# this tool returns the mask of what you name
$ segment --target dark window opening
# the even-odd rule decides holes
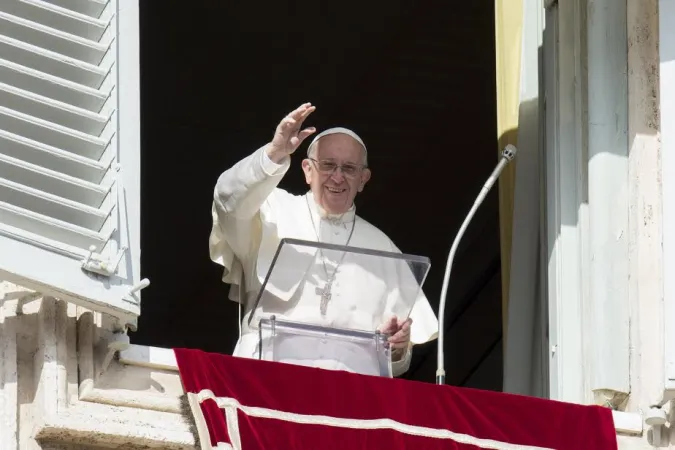
[[[339,2],[219,2],[193,1],[189,3],[141,2],[142,169],[142,273],[153,283],[144,291],[139,330],[131,336],[134,343],[164,347],[189,347],[230,354],[238,335],[236,304],[227,299],[228,286],[220,282],[222,269],[210,261],[208,251],[213,188],[219,173],[270,140],[278,120],[299,104],[308,100],[318,106],[309,123],[320,129],[339,125],[354,129],[367,143],[374,176],[357,200],[358,214],[387,233],[403,252],[430,256],[433,266],[423,290],[436,309],[448,250],[464,217],[497,160],[495,78],[494,5],[491,1],[455,2],[415,1],[359,2],[346,0]],[[501,301],[499,231],[497,189],[493,189],[465,235],[453,270],[448,303],[446,367],[448,384],[499,390],[502,382]],[[436,342],[417,348],[408,378],[431,382],[435,381]],[[280,186],[297,194],[307,191],[297,158]]]

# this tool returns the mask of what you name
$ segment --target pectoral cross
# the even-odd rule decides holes
[[[317,287],[314,292],[321,297],[320,310],[322,315],[325,315],[327,311],[327,307],[332,295],[331,293],[332,279],[322,288]]]

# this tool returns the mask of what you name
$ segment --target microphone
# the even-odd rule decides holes
[[[439,327],[437,359],[436,384],[440,385],[445,384],[444,353],[445,317],[445,311],[447,291],[454,257],[460,241],[475,213],[484,200],[490,190],[499,177],[505,166],[515,158],[517,151],[515,146],[508,144],[502,152],[502,156],[499,162],[485,183],[459,230],[455,239],[451,247],[447,262],[443,281],[439,306]]]

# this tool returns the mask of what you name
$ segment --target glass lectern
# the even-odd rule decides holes
[[[254,309],[248,318],[249,326],[259,332],[259,359],[373,375],[391,377],[391,351],[385,324],[394,317],[404,320],[409,316],[417,299],[423,294],[421,289],[431,264],[426,257],[292,239],[283,239],[277,249],[256,300]]]

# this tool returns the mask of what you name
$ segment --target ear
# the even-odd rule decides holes
[[[362,171],[360,184],[358,188],[358,192],[362,192],[364,188],[366,183],[370,180],[371,176],[371,170],[367,168]]]
[[[308,186],[311,182],[312,169],[312,165],[310,161],[308,159],[304,159],[302,162],[302,168],[305,175],[305,179]]]

